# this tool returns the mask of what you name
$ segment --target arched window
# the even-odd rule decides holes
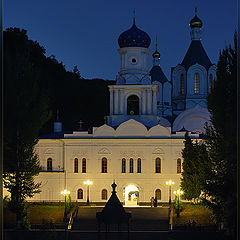
[[[52,171],[52,158],[48,158],[47,161],[47,171]]]
[[[133,173],[133,159],[131,157],[129,164],[130,162],[130,166],[129,171],[131,173]]]
[[[199,77],[199,73],[195,73],[194,76],[194,94],[199,94],[199,84],[200,86]]]
[[[86,173],[86,159],[84,157],[82,160],[82,173]]]
[[[210,74],[209,79],[209,92],[210,94],[212,90],[213,80],[213,76],[214,75]]]
[[[78,173],[78,159],[76,157],[74,160],[74,173]]]
[[[156,196],[157,200],[161,200],[161,190],[160,189],[156,189],[155,194],[155,198]]]
[[[155,163],[156,174],[157,173],[161,173],[161,159],[160,158],[156,158]]]
[[[108,190],[104,189],[102,191],[102,200],[107,200],[107,191]]]
[[[142,159],[138,158],[137,163],[137,173],[141,173],[141,160]]]
[[[181,173],[181,159],[179,157],[177,160],[177,173]]]
[[[139,115],[139,100],[138,96],[134,95],[132,95],[128,97],[127,102],[127,115]]]
[[[180,94],[183,95],[184,93],[184,74],[181,74],[180,77]]]
[[[124,157],[122,160],[122,173],[126,173],[126,159]]]
[[[78,189],[77,194],[77,199],[83,199],[83,190],[82,189]]]
[[[104,156],[104,158],[102,158],[102,173],[107,173],[107,160]]]

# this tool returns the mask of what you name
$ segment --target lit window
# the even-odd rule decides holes
[[[74,173],[78,173],[78,159],[76,157],[74,160]]]
[[[130,168],[129,172],[132,173],[133,173],[133,159],[131,157],[130,162]]]
[[[137,173],[141,173],[141,160],[142,159],[138,158],[137,163]]]
[[[86,159],[84,157],[82,160],[82,173],[86,173]]]
[[[213,77],[212,73],[211,75],[210,73],[209,80],[209,93],[213,92],[212,91]]]
[[[184,74],[181,74],[180,79],[180,94],[183,95],[184,93]]]
[[[104,189],[102,191],[102,200],[107,200],[107,191],[108,190]]]
[[[156,196],[157,200],[161,200],[161,190],[160,189],[156,189],[155,194],[155,198]]]
[[[77,194],[77,199],[83,199],[83,190],[82,189],[78,189]]]
[[[156,158],[155,163],[156,173],[161,173],[161,159],[160,158]]]
[[[195,73],[194,76],[194,94],[199,94],[199,73]]]
[[[104,158],[102,158],[102,173],[107,173],[107,160],[104,156]]]
[[[181,159],[179,157],[177,160],[177,173],[181,173]]]
[[[52,171],[52,158],[48,158],[47,161],[47,171]]]
[[[122,160],[122,173],[126,173],[126,159],[124,157]]]

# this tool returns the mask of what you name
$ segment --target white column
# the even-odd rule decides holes
[[[114,89],[110,88],[110,115],[113,115],[113,90]]]
[[[146,91],[147,90],[143,89],[142,94],[142,115],[146,115]]]
[[[118,114],[119,112],[119,107],[118,109],[119,101],[119,97],[118,92],[119,90],[118,89],[114,89],[114,114]]]
[[[152,114],[152,93],[151,89],[147,89],[147,114],[150,115]]]
[[[156,115],[157,113],[157,94],[156,93],[157,89],[155,87],[153,90],[153,114]]]

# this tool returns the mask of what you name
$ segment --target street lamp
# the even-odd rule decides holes
[[[172,180],[168,180],[170,181],[166,181],[166,185],[170,186],[169,187],[169,205],[171,205],[171,186],[175,184],[174,183]]]
[[[65,205],[64,212],[64,216],[63,220],[66,225],[68,219],[67,218],[66,200],[67,195],[71,194],[70,193],[70,191],[69,191],[65,189],[65,190],[61,192],[62,196],[63,194],[65,198]]]
[[[87,205],[89,205],[89,185],[92,185],[94,183],[92,181],[88,180],[83,182],[85,183],[83,184],[87,185]]]
[[[179,217],[180,213],[180,197],[183,193],[183,190],[182,192],[179,188],[176,192],[175,190],[174,193],[177,197],[177,202],[178,200],[177,207],[177,217]]]

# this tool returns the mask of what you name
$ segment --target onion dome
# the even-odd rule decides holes
[[[201,28],[203,24],[201,20],[197,17],[197,8],[195,8],[195,14],[194,18],[190,21],[190,24],[189,24],[191,28],[198,27],[196,28]]]
[[[153,58],[160,58],[160,54],[157,50],[157,36],[156,39],[156,49],[154,53],[152,54]]]
[[[160,58],[160,54],[157,50],[152,54],[153,58]]]
[[[132,27],[126,31],[121,34],[118,39],[118,43],[120,47],[120,48],[129,47],[141,47],[148,48],[151,42],[151,40],[148,34],[138,28],[137,27],[135,23],[135,19],[134,19]]]

